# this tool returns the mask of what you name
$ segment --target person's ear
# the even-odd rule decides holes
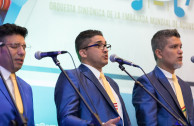
[[[158,59],[162,59],[163,55],[162,56],[162,51],[160,49],[156,49],[155,51],[155,55],[156,55]]]
[[[79,55],[83,58],[87,57],[86,49],[83,49],[79,50]]]

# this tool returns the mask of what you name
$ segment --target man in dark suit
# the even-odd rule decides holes
[[[130,126],[130,120],[127,113],[124,103],[119,91],[119,88],[115,81],[108,77],[107,76],[103,77],[102,68],[108,64],[108,52],[112,45],[107,44],[101,32],[96,30],[87,30],[80,33],[77,37],[75,43],[76,51],[79,58],[82,64],[77,69],[71,70],[66,71],[68,75],[79,91],[91,108],[94,113],[98,114],[99,118],[103,122],[104,126],[112,126],[116,125],[125,126]],[[62,73],[57,82],[55,90],[55,101],[57,109],[57,117],[59,126],[65,125],[66,126],[82,126],[93,125],[91,113],[88,110],[78,95],[74,90],[66,78]]]
[[[34,124],[33,100],[32,99],[32,90],[29,84],[28,84],[23,80],[15,75],[15,71],[16,72],[21,69],[21,68],[23,64],[26,52],[25,51],[26,47],[25,38],[27,34],[27,29],[23,27],[18,26],[14,24],[5,24],[0,26],[0,80],[0,126],[6,126],[15,124],[11,122],[15,121],[19,126],[21,124],[20,115],[19,117],[20,113],[26,119],[28,123],[26,124],[29,126],[33,126]],[[14,101],[16,104],[16,106],[14,106]],[[18,109],[19,111],[16,110]]]
[[[141,76],[138,80],[140,82],[162,103],[175,115],[179,118],[185,121],[186,125],[190,126],[194,126],[194,111],[192,93],[189,85],[181,79],[175,75],[175,70],[182,66],[182,60],[183,56],[182,45],[179,34],[176,29],[168,29],[166,30],[162,30],[157,32],[153,37],[151,42],[152,48],[157,65],[153,71],[148,74],[148,76],[152,83],[152,85],[148,79],[145,75]],[[136,114],[137,122],[139,126],[172,126],[178,124],[177,120],[169,113],[159,104],[151,97],[139,86],[135,84],[133,91],[133,96],[132,101],[134,106],[136,110]]]

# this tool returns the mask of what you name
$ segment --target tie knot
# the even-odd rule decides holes
[[[177,83],[178,85],[178,80],[175,74],[172,74],[172,77],[173,83]]]
[[[16,80],[15,74],[13,73],[11,73],[10,77],[12,80]]]
[[[101,79],[105,78],[104,74],[102,73],[100,73],[100,77]]]
[[[177,80],[177,78],[175,74],[172,74],[172,78],[174,80],[172,81]]]

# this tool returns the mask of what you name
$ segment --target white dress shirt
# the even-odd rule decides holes
[[[176,96],[176,91],[174,85],[172,77],[172,74],[169,72],[159,67],[158,67],[163,73],[165,75],[169,82]]]
[[[3,77],[5,80],[7,84],[7,86],[11,94],[15,101],[14,88],[10,77],[11,73],[12,72],[10,72],[6,69],[4,67],[0,66],[0,70],[2,75],[3,75]]]

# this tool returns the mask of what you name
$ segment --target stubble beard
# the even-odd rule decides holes
[[[183,63],[179,64],[178,63],[174,64],[173,68],[174,66],[174,69],[178,69],[182,67]]]

